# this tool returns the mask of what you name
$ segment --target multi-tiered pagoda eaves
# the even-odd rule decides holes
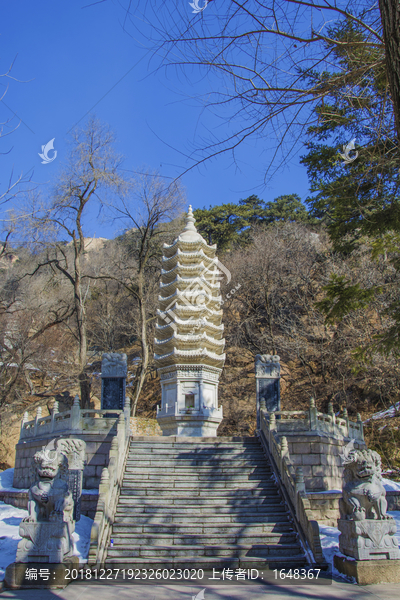
[[[215,245],[209,246],[196,229],[191,207],[189,208],[185,229],[171,245],[164,244],[163,266],[160,286],[159,305],[155,344],[155,360],[161,380],[162,402],[157,418],[164,435],[203,436],[215,436],[219,424],[222,419],[222,407],[218,409],[218,380],[225,361],[220,288],[218,262]]]

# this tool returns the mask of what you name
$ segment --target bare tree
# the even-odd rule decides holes
[[[126,189],[127,184],[120,172],[121,158],[115,154],[112,147],[115,138],[111,131],[94,118],[90,118],[85,128],[73,132],[72,147],[68,163],[59,178],[50,202],[41,205],[35,200],[29,212],[29,232],[36,244],[46,249],[33,273],[48,266],[53,273],[59,273],[69,284],[75,319],[75,326],[73,332],[78,344],[78,366],[82,407],[88,407],[90,400],[90,381],[86,372],[87,354],[87,319],[85,306],[88,290],[88,279],[85,284],[82,279],[83,260],[85,255],[86,245],[84,231],[84,218],[90,208],[99,208],[105,200],[105,193],[123,193]]]
[[[122,199],[119,203],[112,206],[115,217],[122,220],[127,230],[118,264],[113,267],[114,274],[103,274],[101,278],[117,281],[123,285],[133,300],[137,311],[137,325],[136,330],[141,349],[141,362],[137,371],[132,394],[131,410],[134,417],[138,400],[148,371],[152,342],[149,331],[156,318],[156,296],[160,272],[160,260],[162,252],[162,242],[166,239],[171,239],[171,221],[182,211],[184,198],[180,185],[176,181],[168,185],[157,173],[146,173],[137,180],[133,195],[127,200]]]
[[[30,182],[31,176],[21,174],[16,177],[14,176],[14,172],[12,171],[8,179],[7,183],[0,188],[0,205],[3,205],[9,202],[22,192],[21,186]],[[0,121],[0,140],[10,135],[19,127],[20,123],[15,124],[15,115],[12,117]],[[0,74],[0,80],[4,79],[7,82],[5,91],[0,95],[0,103],[3,103],[5,97],[7,92],[9,80],[17,81],[11,74],[14,62],[13,62],[6,72]],[[9,148],[8,150],[0,152],[0,154],[7,154],[13,149]]]
[[[400,141],[399,115],[400,109],[398,62],[400,39],[398,32],[399,10],[397,0],[381,0],[380,5],[363,0],[353,2],[334,0],[279,0],[267,3],[256,0],[233,0],[222,5],[212,2],[199,14],[193,15],[187,5],[178,0],[161,4],[155,0],[130,0],[126,4],[125,29],[136,27],[136,34],[152,38],[143,42],[153,46],[155,60],[167,67],[181,68],[188,78],[199,73],[209,75],[211,87],[206,102],[230,127],[230,134],[222,138],[210,131],[209,141],[200,148],[195,148],[191,156],[192,164],[198,164],[211,157],[226,151],[233,152],[249,137],[264,137],[276,150],[269,166],[274,163],[277,151],[281,149],[286,159],[301,144],[310,125],[317,122],[318,116],[313,109],[328,103],[331,90],[340,88],[344,105],[360,94],[359,86],[372,70],[380,86],[386,86],[388,99],[396,116],[397,136]],[[350,68],[340,59],[351,54]],[[367,127],[370,107],[365,105],[365,123]],[[393,132],[396,138],[395,119],[391,119]],[[348,25],[352,29],[347,35],[342,35]]]
[[[24,276],[34,262],[34,258],[29,256],[22,260],[18,260],[13,264],[1,263],[1,280],[0,293],[1,297],[0,312],[0,379],[1,383],[0,406],[10,403],[15,396],[19,394],[18,390],[27,386],[31,395],[33,391],[33,385],[28,372],[38,369],[38,361],[42,363],[48,353],[45,339],[48,332],[56,329],[73,314],[73,308],[64,298],[64,289],[46,285],[46,274],[40,272],[33,277]]]

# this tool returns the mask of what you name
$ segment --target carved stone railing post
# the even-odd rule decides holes
[[[124,412],[124,416],[126,425],[126,429],[125,433],[127,438],[130,434],[130,425],[131,409],[131,405],[129,396],[126,396],[125,399]],[[158,406],[157,404],[157,408],[158,410]]]
[[[306,492],[306,490],[304,476],[303,470],[301,466],[298,466],[296,469],[295,482],[295,486],[296,494],[299,492]]]
[[[266,410],[270,413],[276,411],[280,411],[280,369],[279,356],[275,355],[256,355],[255,360],[256,389],[257,405],[257,429],[260,430],[260,404],[261,400],[265,401]]]
[[[287,438],[284,436],[282,436],[281,441],[281,458],[287,457],[289,460],[289,450]]]
[[[113,459],[118,460],[118,440],[115,436],[112,440],[110,447],[110,451],[109,454],[110,460]]]
[[[360,413],[357,413],[357,424],[359,425],[360,435],[361,433],[361,437],[364,441],[363,424],[362,419]]]
[[[331,418],[331,422],[333,426],[336,422],[336,419],[334,411],[332,402],[329,402],[328,405],[328,414]]]
[[[77,394],[74,399],[74,402],[71,411],[70,422],[71,420],[71,429],[74,430],[80,429],[81,413],[79,396]]]
[[[55,418],[59,411],[59,405],[58,401],[55,401],[54,404],[51,415],[51,432],[55,431],[54,430],[55,424]]]
[[[42,416],[42,408],[38,406],[37,410],[34,427],[34,434],[36,437],[37,433],[38,427],[38,422],[39,420]]]
[[[269,428],[271,431],[276,430],[276,418],[274,413],[271,413],[270,416],[269,424]]]
[[[24,437],[24,427],[25,423],[29,421],[29,416],[28,411],[25,411],[23,415],[23,417],[21,423],[20,438]]]
[[[315,401],[314,396],[310,398],[309,410],[309,414],[310,430],[315,430],[317,429],[318,421],[318,410],[317,410]]]
[[[99,497],[102,496],[107,496],[108,491],[109,487],[109,481],[110,477],[109,476],[109,472],[107,467],[104,467],[101,473],[101,477],[99,487]]]

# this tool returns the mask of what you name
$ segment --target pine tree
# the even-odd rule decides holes
[[[366,46],[363,34],[354,22],[347,21],[331,30],[330,36],[342,41],[343,45],[332,47],[332,61],[337,64],[336,84],[331,87],[329,97],[317,106],[318,125],[308,128],[308,153],[302,157],[302,163],[306,165],[313,195],[307,200],[312,214],[325,222],[335,249],[348,255],[361,248],[368,249],[374,259],[391,262],[393,276],[387,278],[385,289],[391,297],[386,313],[393,323],[383,335],[377,336],[369,348],[360,350],[360,358],[375,351],[400,353],[400,306],[396,281],[400,266],[400,155],[393,107],[384,59],[384,47]],[[326,297],[316,305],[326,314],[328,322],[340,321],[353,310],[370,306],[383,287],[371,284],[367,289],[352,279],[332,274],[330,282],[325,288]],[[348,160],[344,160],[339,153],[344,154],[347,143],[356,139],[355,149],[348,154]],[[352,75],[357,72],[363,74],[361,85],[360,78]],[[322,77],[321,86],[326,85]],[[312,79],[318,74],[311,74]]]

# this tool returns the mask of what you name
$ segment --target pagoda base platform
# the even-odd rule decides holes
[[[157,417],[157,421],[162,431],[163,436],[201,437],[216,437],[218,427],[223,417],[208,417],[191,415],[183,416],[185,415],[176,416],[170,415],[172,416],[161,416]]]

